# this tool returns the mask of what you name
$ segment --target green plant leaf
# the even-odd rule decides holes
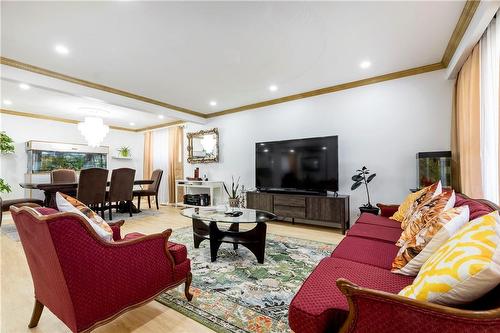
[[[0,178],[0,193],[9,193],[11,192],[11,188],[9,184],[6,183],[4,179]]]
[[[362,183],[363,182],[359,181],[355,183],[351,186],[351,190],[354,190],[358,188]]]
[[[5,154],[14,153],[15,149],[14,142],[6,133],[7,132],[3,131],[1,132],[0,133],[0,153]]]
[[[359,181],[360,181],[364,178],[362,176],[358,174],[359,175],[356,175],[352,176],[352,180],[356,182]]]
[[[373,180],[375,178],[376,174],[374,173],[375,174],[371,174],[367,179],[367,183],[371,182],[371,180]]]
[[[225,191],[230,198],[231,196],[231,195],[228,190],[225,183],[223,183],[223,186]]]

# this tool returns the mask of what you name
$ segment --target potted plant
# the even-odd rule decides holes
[[[15,149],[14,142],[3,130],[1,133],[0,131],[0,153],[3,154],[9,154],[14,153]],[[4,179],[0,178],[0,193],[9,193],[11,192],[11,188],[10,186]]]
[[[126,146],[122,146],[122,147],[118,149],[119,155],[121,157],[130,157],[130,153],[131,153],[130,147]]]
[[[372,205],[370,201],[370,196],[368,187],[368,183],[369,183],[374,179],[376,175],[375,173],[371,174],[369,170],[364,166],[360,169],[356,170],[356,174],[351,177],[354,182],[352,186],[351,185],[351,190],[354,190],[363,185],[365,186],[367,197],[368,202],[359,208],[361,213],[365,212],[374,214],[378,216],[379,208]]]
[[[240,200],[238,192],[239,186],[239,182],[240,178],[239,177],[235,184],[234,178],[232,175],[231,191],[229,191],[225,183],[223,183],[223,187],[229,198],[229,206],[232,207],[238,207],[240,202]]]

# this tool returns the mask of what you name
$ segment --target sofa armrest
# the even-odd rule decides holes
[[[119,220],[121,221],[112,222],[108,222],[108,224],[111,228],[113,233],[113,237],[112,235],[114,241],[119,241],[122,239],[121,232],[121,225],[122,227],[125,222],[124,220]]]
[[[399,205],[393,204],[389,205],[378,203],[377,202],[377,207],[379,207],[381,211],[381,213],[380,215],[384,217],[390,217],[394,215],[394,213],[396,213],[399,208]]]
[[[500,331],[500,308],[484,311],[477,311],[465,310],[427,302],[420,301],[389,293],[360,287],[344,279],[338,279],[336,283],[341,292],[347,297],[349,305],[349,312],[348,317],[342,328],[341,332],[377,332],[382,333],[412,331],[445,333],[450,332],[489,332]]]
[[[118,220],[120,221],[111,222],[107,222],[107,223],[110,227],[114,226],[119,227],[124,226],[122,225],[126,222],[123,220]]]

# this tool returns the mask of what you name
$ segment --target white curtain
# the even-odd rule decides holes
[[[481,163],[483,195],[487,199],[498,204],[500,203],[499,145],[499,110],[500,54],[500,20],[498,19],[499,11],[496,18],[492,21],[480,41],[481,58],[480,85],[481,142]]]

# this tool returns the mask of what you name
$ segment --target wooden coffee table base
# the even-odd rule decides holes
[[[256,257],[258,262],[262,264],[264,262],[266,233],[267,227],[266,223],[262,222],[258,222],[254,228],[250,230],[239,232],[239,223],[232,223],[227,231],[218,229],[217,222],[210,222],[208,224],[198,219],[193,218],[193,227],[194,247],[199,248],[200,243],[204,240],[210,240],[210,245],[211,261],[214,262],[217,258],[218,249],[222,243],[229,243],[233,244],[233,248],[236,250],[238,245],[242,245],[249,249]]]

